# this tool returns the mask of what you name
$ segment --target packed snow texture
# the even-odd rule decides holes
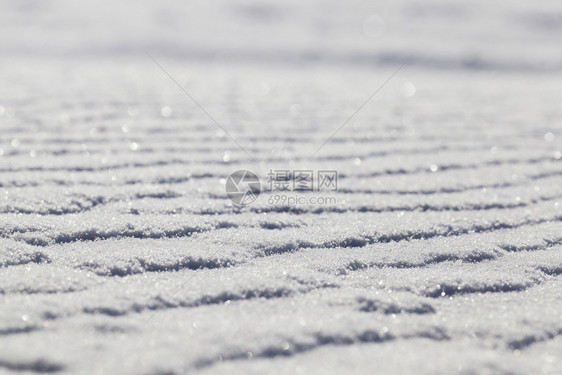
[[[562,6],[556,2],[432,2],[290,1],[281,3],[236,1],[98,2],[90,6],[78,1],[6,1],[0,16],[0,131],[0,373],[111,374],[375,374],[562,374],[562,106]],[[338,192],[300,193],[336,197],[336,204],[287,206],[268,203],[267,175],[270,169],[338,170]],[[225,195],[225,178],[240,168],[256,172],[266,191],[250,206],[236,207]],[[248,153],[250,158],[151,60],[155,59]],[[411,56],[410,61],[314,155],[317,149]]]

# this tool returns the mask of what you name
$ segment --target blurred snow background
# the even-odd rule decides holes
[[[282,3],[271,1],[201,1],[117,2],[105,0],[95,2],[7,0],[2,3],[2,32],[0,36],[4,57],[19,55],[31,57],[44,56],[62,57],[75,56],[142,56],[148,51],[157,55],[197,60],[233,59],[242,63],[257,61],[266,62],[319,62],[349,64],[395,63],[402,55],[415,55],[414,64],[431,65],[437,68],[477,68],[551,70],[561,69],[562,16],[559,3],[555,1],[519,2],[500,1],[492,5],[485,1],[454,3],[443,1],[420,2],[406,1],[380,2],[356,1],[287,1]]]

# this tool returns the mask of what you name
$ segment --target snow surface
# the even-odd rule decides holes
[[[337,374],[408,373],[431,374],[562,374],[562,106],[562,8],[558,2],[395,2],[382,4],[336,1],[249,2],[245,1],[84,2],[54,1],[4,1],[0,15],[0,240],[0,373],[113,374]],[[234,207],[224,192],[226,176],[239,169],[251,169],[265,181],[269,169],[338,169],[337,204],[286,206],[268,204],[267,190],[250,207]],[[150,59],[152,55],[250,154],[251,160]],[[314,156],[314,152],[410,55],[413,59]]]

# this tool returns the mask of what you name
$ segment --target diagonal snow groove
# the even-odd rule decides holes
[[[549,240],[547,239],[542,243],[530,245],[516,245],[504,244],[499,246],[504,250],[510,252],[531,251],[546,250],[555,246],[562,245],[562,237],[557,239]]]
[[[553,216],[555,217],[523,220],[516,222],[495,222],[487,224],[481,224],[464,227],[456,227],[449,225],[440,225],[438,229],[426,231],[412,231],[390,234],[381,234],[363,235],[340,239],[335,239],[320,243],[300,240],[295,242],[279,245],[264,246],[259,250],[266,256],[296,251],[300,249],[319,248],[360,248],[371,244],[430,239],[437,237],[453,237],[466,235],[476,233],[481,233],[492,232],[505,229],[513,229],[528,226],[533,226],[545,223],[557,222],[562,221],[562,216]]]
[[[89,270],[101,276],[115,276],[122,277],[149,272],[175,272],[188,269],[189,270],[214,269],[233,267],[241,262],[229,259],[224,260],[216,259],[205,259],[201,257],[194,257],[188,256],[176,261],[164,262],[165,263],[150,260],[138,257],[130,261],[130,263],[123,265],[113,265],[106,267],[102,267],[97,263],[90,261],[82,263],[77,267],[81,269]]]
[[[529,334],[522,338],[514,340],[510,340],[507,344],[512,350],[520,350],[525,349],[535,344],[544,342],[555,339],[557,337],[562,336],[562,328],[559,328],[552,331],[544,330],[538,330],[538,334]]]
[[[446,341],[450,339],[447,333],[440,329],[429,327],[431,328],[416,330],[419,331],[411,334],[395,335],[390,333],[373,330],[366,330],[357,332],[354,334],[334,334],[320,333],[314,334],[305,341],[301,341],[289,338],[285,341],[285,347],[267,347],[258,352],[253,353],[252,358],[264,358],[289,357],[315,350],[325,346],[344,346],[369,343],[382,343],[402,339],[413,339],[421,337],[437,341]],[[247,352],[227,355],[221,358],[222,361],[235,361],[248,359]],[[198,369],[212,366],[216,364],[216,360],[199,360],[193,366]]]
[[[65,166],[55,167],[33,166],[22,166],[17,169],[18,172],[96,172],[111,171],[123,169],[174,166],[178,165],[181,166],[194,164],[192,160],[174,158],[170,160],[158,160],[150,162],[132,162],[101,166]],[[464,170],[469,170],[482,168],[488,166],[531,165],[542,163],[556,163],[555,159],[549,156],[525,158],[520,159],[514,158],[483,161],[479,163],[455,164],[443,164],[439,165],[439,171]],[[338,178],[345,179],[351,177],[364,178],[386,176],[403,175],[429,174],[434,173],[427,167],[418,167],[416,168],[404,168],[386,169],[365,174],[353,174],[339,173]],[[224,165],[224,162],[212,159],[213,160],[199,161],[206,165]],[[204,174],[202,178],[219,178],[223,176],[214,174]],[[0,168],[0,173],[14,172],[13,168]],[[237,164],[233,162],[230,164]]]
[[[33,361],[29,362],[21,362],[4,360],[0,360],[0,368],[13,371],[21,372],[44,373],[56,373],[64,370],[66,368],[61,364],[41,359]]]

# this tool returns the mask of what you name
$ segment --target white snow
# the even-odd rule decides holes
[[[249,2],[245,1],[83,2],[57,0],[41,2],[7,2],[0,13],[0,206],[0,373],[113,374],[334,374],[409,373],[432,374],[562,374],[562,164],[562,107],[562,7],[555,2],[466,3],[397,1],[387,3],[328,1]],[[335,205],[270,205],[266,179],[270,169],[338,170],[338,191],[303,194],[335,197]],[[240,168],[256,172],[266,188],[255,203],[236,208],[225,195],[225,178]],[[313,154],[409,56],[413,59],[312,158]],[[154,58],[251,156],[247,156],[150,58]]]

